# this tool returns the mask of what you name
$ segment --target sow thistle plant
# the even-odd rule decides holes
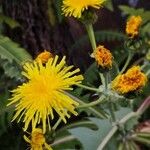
[[[63,0],[62,11],[65,16],[73,17],[82,22],[86,29],[90,40],[93,51],[89,57],[92,57],[95,61],[99,76],[101,80],[98,87],[96,88],[82,84],[84,78],[79,69],[74,69],[74,66],[68,66],[64,55],[62,59],[59,56],[52,54],[46,50],[40,54],[31,62],[26,62],[23,66],[22,74],[27,81],[19,85],[16,89],[12,90],[12,95],[9,101],[8,105],[15,105],[15,113],[12,121],[16,120],[24,123],[23,129],[25,133],[24,138],[26,142],[30,145],[31,150],[41,150],[43,149],[52,150],[55,145],[55,139],[51,141],[45,135],[50,133],[50,135],[56,132],[61,122],[68,123],[71,116],[73,115],[78,117],[81,108],[91,112],[95,117],[103,122],[107,121],[112,128],[110,130],[97,145],[93,149],[103,150],[107,145],[113,136],[115,135],[117,140],[117,145],[119,150],[134,150],[139,147],[135,141],[149,143],[147,139],[150,137],[149,133],[143,132],[138,133],[134,128],[134,122],[131,129],[127,131],[126,127],[127,123],[134,118],[137,122],[139,116],[143,114],[145,110],[149,107],[150,101],[148,97],[137,111],[132,111],[118,119],[116,113],[115,107],[121,105],[119,101],[125,101],[130,103],[130,99],[126,96],[129,94],[138,93],[142,92],[142,88],[147,84],[148,80],[147,75],[150,73],[144,73],[142,70],[143,66],[135,65],[129,65],[133,56],[136,52],[136,48],[135,44],[139,42],[137,38],[140,33],[139,29],[143,19],[139,16],[132,16],[127,22],[126,29],[126,33],[128,37],[127,41],[125,41],[125,47],[128,51],[128,57],[125,63],[121,68],[115,78],[111,78],[111,72],[114,66],[115,60],[111,51],[106,48],[107,46],[100,44],[97,45],[94,34],[93,28],[92,24],[96,21],[94,9],[99,9],[103,6],[104,0]],[[98,95],[98,99],[94,101],[87,103],[75,96],[70,91],[75,87],[91,91]],[[98,111],[95,110],[95,107],[101,108],[104,104],[105,108],[105,115],[103,115]],[[102,120],[102,115],[106,119]],[[80,142],[84,145],[82,139]],[[102,128],[99,130],[106,130]],[[96,138],[100,138],[100,136]]]

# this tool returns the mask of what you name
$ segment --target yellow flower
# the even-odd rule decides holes
[[[122,94],[123,94],[133,91],[138,90],[144,86],[145,86],[146,82],[147,82],[147,78],[145,74],[141,72],[140,67],[138,66],[134,66],[128,70],[125,74],[119,75],[112,81],[112,89]]]
[[[44,147],[44,150],[52,150],[52,148],[46,143],[45,138],[43,134],[42,129],[38,128],[36,128],[32,131],[31,136],[31,141],[28,137],[24,136],[25,141],[31,145],[31,150],[43,150]]]
[[[32,129],[36,128],[36,125],[41,123],[40,122],[42,121],[43,129],[44,134],[46,130],[46,123],[48,123],[50,129],[50,119],[54,118],[53,110],[58,113],[62,120],[66,123],[66,118],[64,117],[70,117],[69,112],[77,116],[77,112],[74,110],[78,103],[64,93],[64,90],[72,90],[71,86],[82,82],[80,81],[84,79],[82,75],[74,75],[80,71],[79,69],[72,71],[73,66],[66,66],[66,61],[64,56],[60,63],[57,64],[58,60],[58,56],[53,57],[55,58],[50,58],[47,63],[43,67],[42,62],[37,63],[35,60],[33,64],[29,63],[26,63],[23,68],[24,68],[24,72],[22,74],[28,79],[28,83],[24,83],[20,86],[12,91],[13,95],[12,94],[12,98],[8,99],[11,101],[8,105],[16,104],[16,113],[13,118],[14,121],[17,117],[19,122],[21,118],[24,118],[23,123],[24,121],[25,125],[24,130],[26,131],[30,123],[32,123]]]
[[[101,6],[103,2],[104,4],[105,0],[63,0],[62,10],[64,15],[65,13],[65,16],[74,16],[76,18],[81,18],[82,13],[83,11],[88,9],[90,7],[94,7],[92,8],[99,9]]]
[[[111,68],[112,66],[112,61],[113,57],[109,50],[100,45],[100,46],[97,47],[93,54],[95,59],[99,66],[101,66],[103,68]]]
[[[142,22],[142,18],[139,16],[132,16],[128,21],[126,27],[126,33],[132,38],[133,38],[138,35],[139,31],[139,28]]]
[[[40,62],[41,60],[42,63],[46,63],[48,60],[49,59],[53,57],[53,55],[49,52],[45,50],[43,50],[45,51],[41,53],[36,57],[35,61]]]

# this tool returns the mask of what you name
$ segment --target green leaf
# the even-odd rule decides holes
[[[114,11],[113,4],[112,5],[112,0],[107,0],[104,4],[105,7],[111,11]]]
[[[69,132],[77,138],[82,144],[84,148],[84,149],[89,150],[93,149],[97,149],[99,145],[103,142],[104,138],[111,132],[112,128],[112,126],[109,120],[101,120],[97,118],[93,118],[89,117],[88,119],[92,121],[97,127],[98,128],[97,130],[93,130],[89,128],[85,127],[79,127],[71,129],[69,129]],[[125,116],[130,112],[131,112],[131,109],[127,108],[122,108],[114,114],[116,114],[117,121],[123,118]],[[112,141],[112,143],[114,143],[117,141]],[[115,135],[113,133],[113,135],[110,139]],[[110,142],[110,141],[111,140],[107,141]]]
[[[2,14],[0,14],[0,23],[3,23],[4,22],[9,25],[12,29],[20,26],[20,24],[18,22],[11,18]]]
[[[131,109],[126,107],[122,107],[119,111],[115,112],[115,113],[117,120],[120,120],[121,119],[129,113],[133,111]]]
[[[96,150],[98,146],[98,145],[100,142],[105,137],[112,127],[109,121],[107,120],[101,120],[97,118],[89,118],[89,120],[91,120],[98,128],[98,130],[95,130],[95,131],[91,129],[84,127],[78,127],[73,129],[69,129],[69,132],[75,136],[82,144],[85,150],[93,150],[91,149]]]
[[[7,77],[14,78],[18,80],[20,80],[22,76],[21,73],[21,67],[16,63],[13,61],[11,64],[8,60],[4,59],[6,60],[2,59],[2,61],[0,58],[0,63],[4,71],[4,73]]]
[[[0,130],[1,128],[0,133],[1,136],[4,132],[6,132],[8,127],[11,126],[12,114],[13,116],[14,111],[14,107],[10,106],[12,107],[6,107],[7,101],[7,100],[9,97],[9,92],[7,91],[5,92],[4,93],[0,95]]]
[[[145,144],[146,145],[150,145],[150,138],[145,138],[137,136],[138,137],[134,137],[133,140],[138,142],[141,143]]]
[[[123,41],[127,38],[126,37],[123,33],[117,31],[113,31],[103,30],[101,31],[97,31],[95,32],[95,36],[97,43],[103,42],[106,41]],[[86,44],[85,43],[87,44],[89,41],[89,39],[87,35],[86,35],[84,36],[83,36],[73,44],[70,48],[70,50],[82,47],[82,46]]]
[[[59,23],[61,23],[64,17],[62,14],[61,8],[62,4],[62,0],[55,0],[54,2],[55,10],[56,8],[56,13]]]
[[[94,63],[91,65],[90,66],[86,71],[84,74],[84,78],[83,85],[84,83],[87,84],[92,85],[96,80],[97,82],[99,78],[98,71],[96,63]]]
[[[0,36],[0,55],[1,59],[7,59],[11,64],[14,61],[18,63],[19,65],[23,62],[32,60],[31,55],[24,49],[19,47],[19,45],[8,38],[9,37]]]
[[[136,15],[134,16],[140,15],[142,17],[143,23],[147,23],[145,22],[150,21],[150,16],[149,18],[150,14],[150,11],[146,11],[142,8],[137,8],[139,9],[132,8],[128,6],[122,5],[121,5],[119,7],[121,10],[121,12],[122,10],[125,15]]]

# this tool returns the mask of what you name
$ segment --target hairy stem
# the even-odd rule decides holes
[[[77,86],[82,88],[85,89],[92,91],[99,92],[100,92],[99,89],[86,86],[81,84],[77,84]]]
[[[129,64],[131,59],[132,59],[133,55],[130,50],[128,53],[128,57],[124,65],[124,66],[120,72],[121,75],[124,71],[125,71]]]
[[[93,28],[93,25],[89,23],[90,24],[85,24],[86,29],[89,37],[90,41],[93,51],[96,49],[96,42]]]

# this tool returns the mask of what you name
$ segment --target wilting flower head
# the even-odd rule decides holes
[[[52,150],[52,148],[46,143],[44,135],[42,131],[42,129],[38,128],[36,128],[32,131],[31,136],[31,141],[28,137],[24,136],[25,141],[31,145],[31,150],[43,150],[43,148],[46,150]]]
[[[94,52],[93,54],[95,59],[99,66],[101,66],[103,68],[111,68],[112,66],[112,61],[113,57],[109,50],[107,49],[103,46],[98,46]]]
[[[144,86],[145,86],[146,82],[147,82],[147,78],[145,74],[141,72],[140,67],[138,66],[134,66],[128,70],[125,74],[119,75],[112,81],[112,89],[122,94],[123,94],[133,91],[138,90]]]
[[[27,129],[30,123],[32,123],[32,129],[36,128],[36,125],[40,123],[42,120],[43,129],[44,134],[46,130],[46,124],[47,122],[50,128],[50,120],[48,119],[52,119],[54,118],[53,111],[57,112],[57,113],[66,124],[66,118],[64,117],[70,117],[69,112],[77,116],[77,112],[73,109],[79,104],[64,93],[64,90],[72,90],[71,86],[75,84],[81,83],[81,80],[83,80],[83,76],[81,75],[75,75],[81,70],[77,69],[72,71],[70,70],[74,67],[72,66],[66,66],[65,57],[58,63],[58,56],[53,57],[55,58],[50,58],[47,63],[43,67],[42,62],[26,63],[23,68],[24,68],[24,72],[22,73],[28,80],[28,82],[24,83],[20,86],[19,86],[11,92],[13,93],[12,98],[9,99],[11,102],[7,105],[16,104],[16,113],[13,119],[14,121],[17,117],[19,122],[21,118],[24,118],[23,122],[25,123],[25,127],[24,130],[28,130]]]
[[[65,16],[72,16],[76,18],[81,18],[82,13],[83,11],[89,9],[87,8],[92,7],[98,9],[100,8],[102,4],[105,0],[63,0],[62,10],[64,15],[65,13]]]
[[[132,16],[128,21],[126,27],[126,33],[132,38],[133,38],[138,35],[139,31],[139,28],[142,22],[142,18],[139,16]]]
[[[48,60],[49,59],[53,57],[53,56],[49,51],[43,50],[45,51],[41,53],[36,57],[35,61],[40,62],[41,60],[42,63],[46,63]]]

